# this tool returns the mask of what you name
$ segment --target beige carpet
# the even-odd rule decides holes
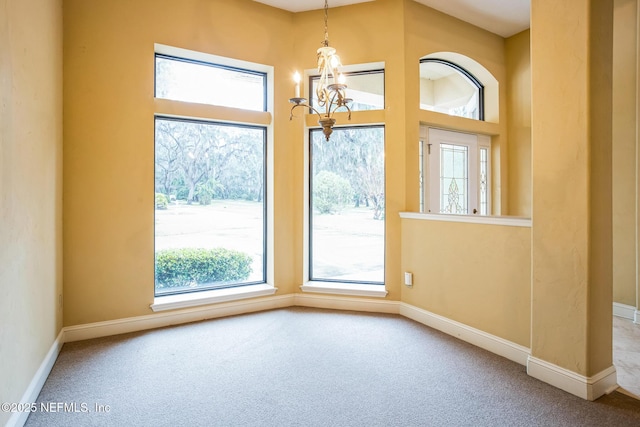
[[[219,319],[138,333],[65,344],[37,401],[48,403],[76,403],[80,411],[36,412],[30,415],[26,426],[619,426],[640,426],[640,402],[620,393],[613,393],[594,402],[588,402],[529,377],[522,366],[399,316],[293,308]],[[109,411],[95,411],[108,406]]]

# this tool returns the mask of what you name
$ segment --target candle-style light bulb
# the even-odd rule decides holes
[[[346,83],[346,76],[342,73],[340,73],[338,77],[338,83],[342,85]]]
[[[295,83],[295,98],[300,98],[300,85],[301,77],[299,73],[299,72],[296,71],[294,74],[293,79]]]

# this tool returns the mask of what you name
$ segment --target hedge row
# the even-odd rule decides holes
[[[251,266],[252,260],[251,256],[242,252],[221,248],[210,249],[185,248],[181,249],[172,249],[157,251],[156,256],[156,288],[168,288],[200,285],[215,282],[239,282],[247,279],[252,270]]]

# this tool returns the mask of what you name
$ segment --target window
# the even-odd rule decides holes
[[[321,129],[312,129],[309,134],[310,154],[310,239],[309,279],[313,281],[330,281],[347,283],[384,284],[385,183],[384,164],[384,126],[363,126],[335,128],[330,139],[326,141]]]
[[[266,271],[265,256],[265,143],[265,128],[156,117],[156,210],[155,233],[156,263],[156,293],[173,293],[265,282]]]
[[[352,111],[375,110],[384,109],[384,70],[372,70],[370,71],[346,72],[344,74],[347,87],[347,97],[354,100],[348,105]],[[311,92],[310,97],[312,106],[317,105],[316,88],[319,80],[319,76],[310,76],[310,84]]]
[[[224,122],[213,116],[210,109],[200,109],[201,118],[176,117],[185,102],[216,105],[256,111],[267,111],[267,67],[256,64],[259,71],[233,66],[235,60],[210,56],[205,54],[157,45],[161,47],[155,58],[156,98],[183,101],[169,106],[170,116],[156,110],[155,130],[155,295],[160,296],[265,283],[267,279],[267,191],[268,127],[259,123]],[[208,57],[223,63],[206,62]],[[184,56],[168,55],[167,50]],[[236,62],[242,66],[250,63]]]
[[[425,58],[420,61],[420,108],[452,115],[479,120],[484,120],[484,85],[467,70],[452,62],[446,60],[433,58]]]
[[[490,138],[484,135],[478,135],[421,127],[420,153],[421,211],[452,214],[471,214],[490,215]]]
[[[216,105],[258,111],[266,111],[266,74],[254,71],[189,59],[173,57],[168,55],[156,54],[155,58],[156,76],[155,85],[156,97],[180,101]]]

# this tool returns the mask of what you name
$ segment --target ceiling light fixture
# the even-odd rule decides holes
[[[305,107],[314,112],[318,115],[319,119],[318,123],[322,126],[327,142],[333,130],[332,129],[336,121],[332,116],[338,109],[343,108],[348,112],[348,119],[351,120],[351,110],[348,104],[353,100],[346,97],[346,91],[347,87],[344,74],[339,73],[338,68],[342,66],[340,59],[336,52],[335,48],[329,47],[328,30],[328,0],[325,0],[324,9],[324,40],[320,48],[317,49],[317,53],[319,77],[316,90],[317,108],[308,103],[306,98],[300,97],[300,75],[297,71],[294,76],[295,88],[295,98],[290,98],[289,102],[293,104],[290,114],[290,121],[293,117],[293,110],[298,107]]]

